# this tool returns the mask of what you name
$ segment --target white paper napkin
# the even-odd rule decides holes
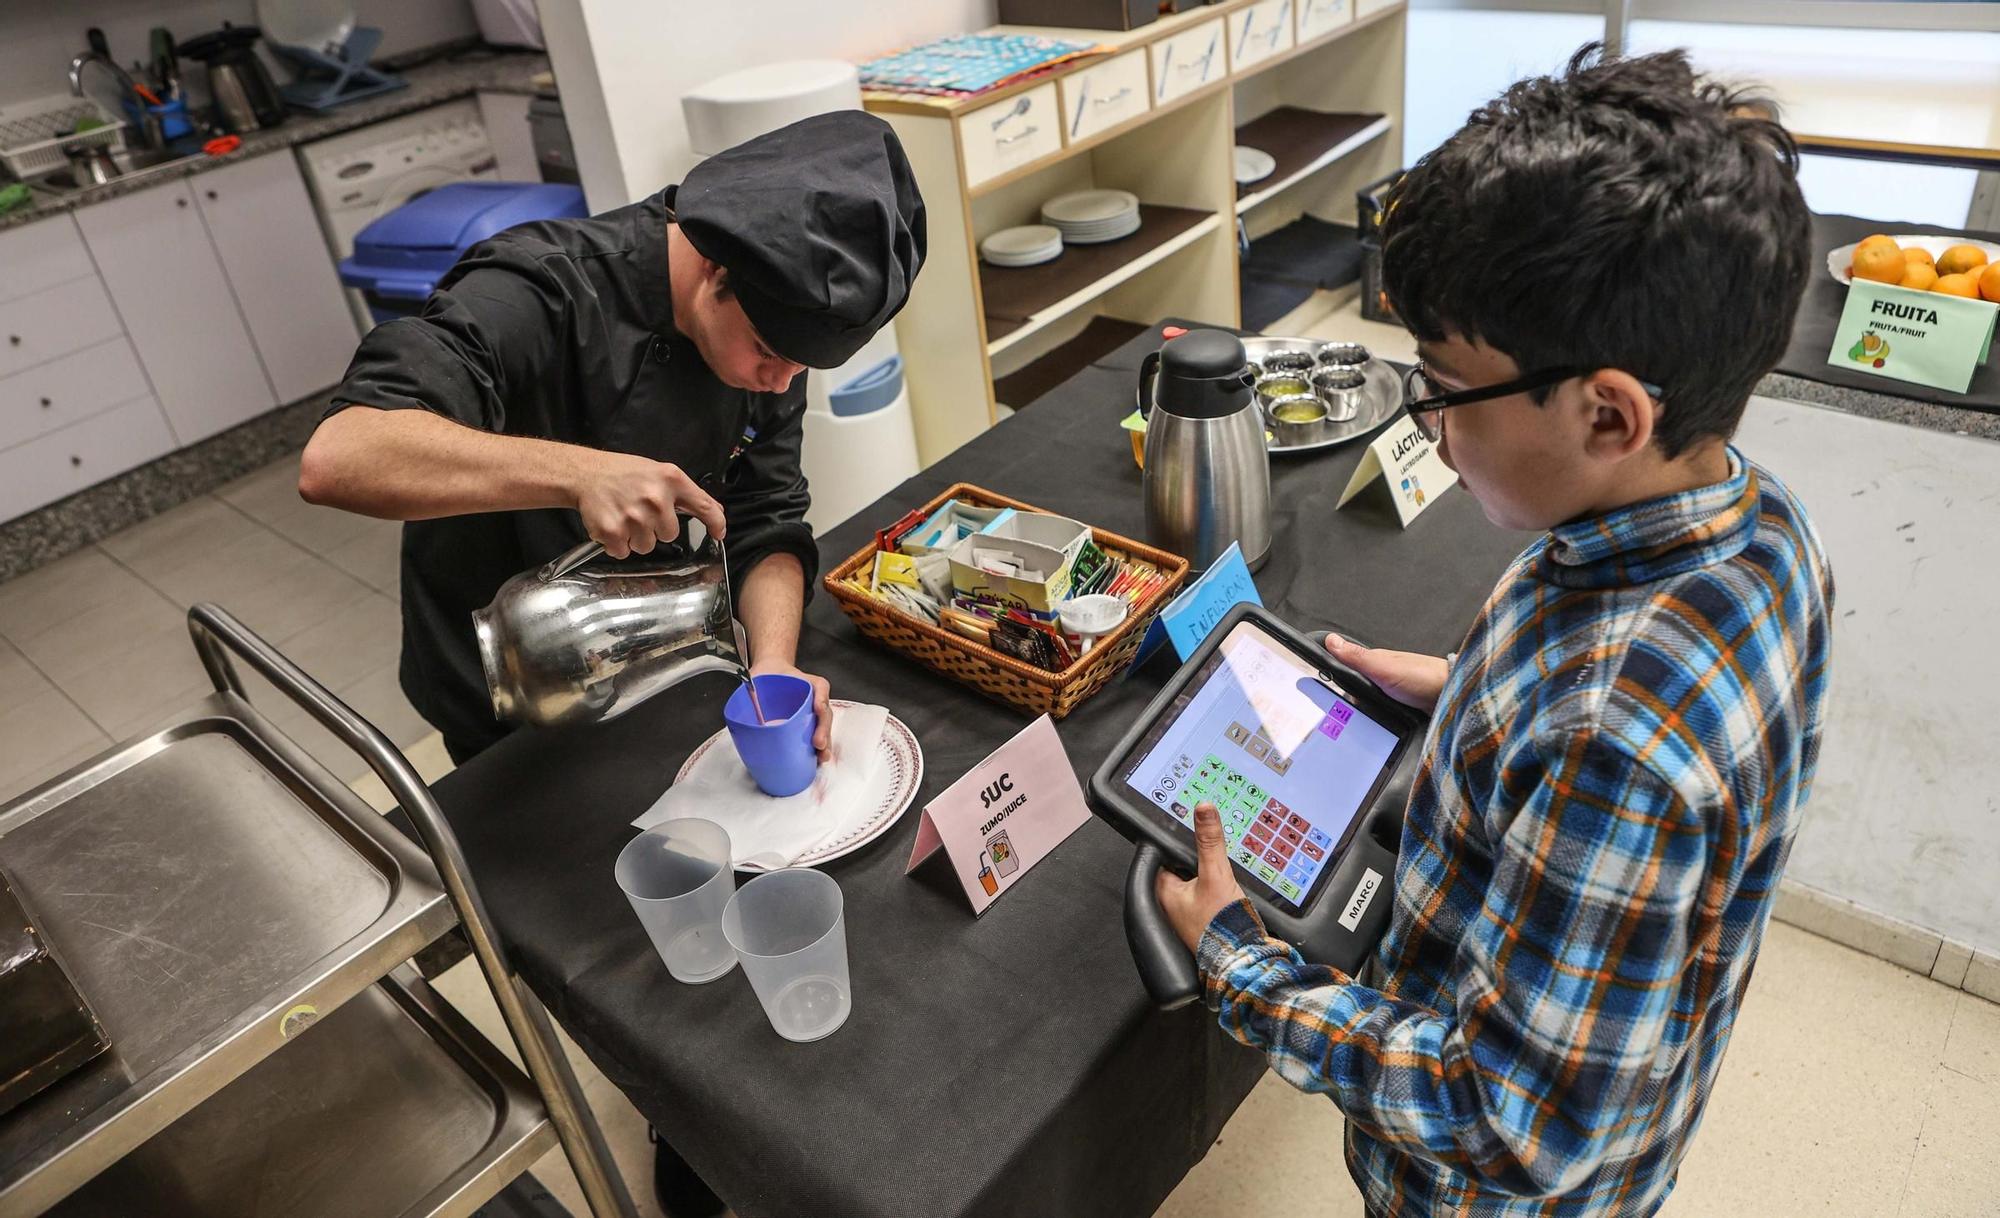
[[[878,777],[883,768],[881,742],[888,718],[886,707],[849,703],[835,712],[829,759],[820,765],[812,785],[797,794],[782,798],[765,795],[754,783],[729,737],[708,748],[683,779],[668,789],[633,825],[643,831],[675,818],[700,817],[724,826],[730,837],[734,863],[774,853],[785,867],[829,838],[853,828],[874,809],[880,795]]]

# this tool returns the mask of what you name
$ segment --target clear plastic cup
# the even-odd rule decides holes
[[[748,882],[729,901],[721,925],[775,1030],[790,1041],[818,1041],[841,1027],[852,1008],[841,890],[833,879],[810,868],[791,868],[767,873]]]
[[[725,829],[707,820],[686,818],[669,821],[635,837],[620,853],[615,866],[615,876],[672,977],[686,983],[704,983],[724,975],[736,966],[736,954],[722,932],[721,919],[735,892],[730,840]]]

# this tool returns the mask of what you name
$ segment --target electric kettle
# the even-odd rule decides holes
[[[480,656],[497,719],[543,725],[614,718],[668,687],[704,672],[743,673],[746,662],[735,621],[723,550],[712,538],[695,549],[672,542],[644,558],[593,565],[602,548],[594,542],[582,544],[539,568],[518,574],[502,585],[489,605],[472,614]]]
[[[1143,481],[1147,535],[1151,543],[1186,557],[1194,570],[1205,570],[1235,542],[1249,567],[1255,571],[1268,556],[1271,539],[1270,469],[1263,419],[1253,393],[1254,379],[1241,339],[1221,330],[1194,330],[1171,339],[1141,363],[1138,405],[1146,420]]]

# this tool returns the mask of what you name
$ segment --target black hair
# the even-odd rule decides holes
[[[1383,226],[1383,276],[1390,303],[1418,339],[1438,342],[1451,333],[1505,352],[1526,372],[1559,365],[1618,368],[1663,388],[1655,436],[1670,459],[1702,437],[1733,435],[1753,387],[1775,364],[1787,345],[1808,272],[1811,220],[1796,180],[1798,151],[1763,99],[1696,76],[1685,50],[1609,59],[1595,43],[1580,48],[1561,75],[1524,79],[1472,113],[1464,127],[1420,160],[1390,191]]]

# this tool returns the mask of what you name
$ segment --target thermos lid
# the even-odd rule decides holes
[[[1171,339],[1161,347],[1158,378],[1154,392],[1154,404],[1175,415],[1187,418],[1220,418],[1236,413],[1249,403],[1253,382],[1243,342],[1233,334],[1221,330],[1199,329]]]

